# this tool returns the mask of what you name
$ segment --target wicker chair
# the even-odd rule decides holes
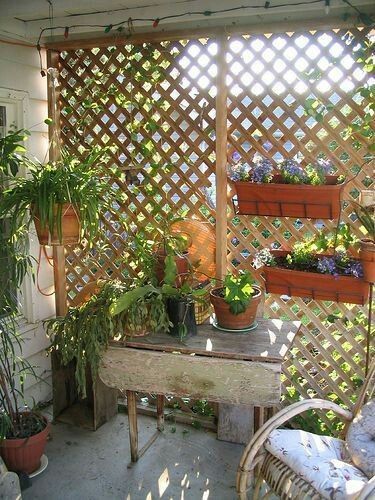
[[[272,431],[274,431],[273,437],[287,431],[276,431],[277,428],[295,416],[310,409],[332,411],[337,415],[347,424],[344,428],[344,437],[346,437],[348,425],[355,418],[367,399],[373,397],[375,381],[375,360],[371,363],[368,373],[357,402],[351,411],[345,410],[333,402],[317,399],[304,400],[293,404],[281,410],[266,422],[254,435],[241,457],[237,475],[237,492],[240,499],[245,500],[249,498],[257,499],[263,490],[262,485],[265,480],[269,489],[263,498],[267,498],[273,493],[284,499],[320,499],[325,497],[314,488],[312,484],[303,478],[300,473],[290,467],[293,446],[291,441],[289,441],[290,446],[288,455],[288,441],[282,450],[281,457],[277,457],[266,449],[267,443],[271,442],[269,438]],[[375,499],[375,476],[370,479],[365,478],[365,485],[359,493],[349,497],[356,500]],[[288,456],[289,465],[282,460],[283,454]],[[336,498],[331,494],[327,493],[327,498]],[[322,441],[318,436],[312,435],[315,439]],[[348,467],[354,466],[348,462]],[[302,465],[306,468],[306,462]],[[349,498],[344,495],[342,498]]]

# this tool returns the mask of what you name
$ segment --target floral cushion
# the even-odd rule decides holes
[[[346,439],[347,449],[353,463],[360,469],[370,478],[375,475],[375,399],[370,401],[365,405],[361,409],[357,416],[349,426]]]
[[[368,481],[367,477],[349,461],[349,457],[346,451],[345,442],[335,438],[316,435],[305,431],[276,429],[272,431],[265,444],[266,449],[313,486],[323,498],[338,500],[349,500],[355,498]]]

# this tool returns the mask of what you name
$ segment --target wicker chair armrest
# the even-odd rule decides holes
[[[259,461],[255,459],[259,451],[263,446],[266,440],[272,431],[295,416],[311,409],[320,409],[334,412],[347,421],[351,421],[354,415],[349,411],[345,410],[335,403],[321,399],[309,399],[303,401],[297,402],[281,410],[264,424],[254,435],[244,451],[239,464],[237,476],[237,490],[241,498],[241,494],[246,490],[247,474],[251,472]]]
[[[362,490],[358,496],[356,500],[371,500],[371,499],[375,498],[375,476],[373,476]]]

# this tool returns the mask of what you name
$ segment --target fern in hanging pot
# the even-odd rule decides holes
[[[64,150],[59,161],[44,164],[25,158],[24,162],[29,174],[26,178],[20,177],[12,178],[0,201],[0,217],[7,217],[10,224],[10,238],[14,237],[22,226],[27,232],[34,221],[40,244],[45,245],[53,245],[74,244],[78,243],[84,234],[90,243],[96,236],[99,226],[99,214],[103,203],[102,196],[107,187],[103,179],[105,162],[108,157],[108,148],[94,148],[87,150],[79,158],[71,153]]]

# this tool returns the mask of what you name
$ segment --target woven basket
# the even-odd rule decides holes
[[[195,314],[197,326],[198,325],[202,324],[210,317],[211,313],[210,290],[210,285],[207,285],[205,294],[199,297],[199,302],[195,301]]]

